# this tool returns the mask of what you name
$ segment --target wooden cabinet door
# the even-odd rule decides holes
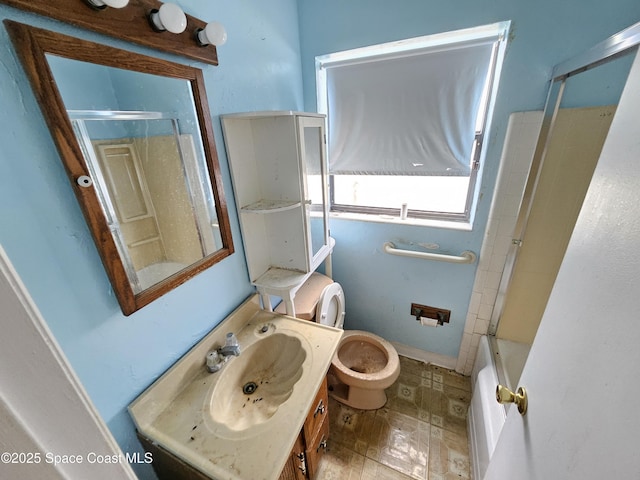
[[[317,471],[319,462],[322,456],[326,451],[329,433],[329,423],[328,418],[325,418],[312,444],[308,444],[305,454],[308,478],[313,480]]]
[[[317,394],[311,409],[304,424],[303,431],[306,449],[305,454],[308,478],[313,480],[317,471],[319,461],[326,449],[329,435],[328,400],[328,391],[326,377]]]
[[[328,393],[326,377],[321,386],[305,421],[303,430],[305,439],[306,445],[313,443],[322,424],[328,416]]]
[[[302,431],[297,438],[288,461],[285,465],[281,474],[278,480],[305,480],[307,468],[305,458],[305,448],[303,440]]]

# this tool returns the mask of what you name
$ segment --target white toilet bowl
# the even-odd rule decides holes
[[[372,333],[358,330],[345,330],[331,365],[328,376],[330,395],[343,404],[359,409],[367,410],[381,408],[386,402],[387,398],[384,390],[393,384],[400,374],[400,366],[397,352],[391,344],[382,338]],[[343,291],[340,285],[322,274],[314,273],[299,290],[294,301],[297,316],[301,318],[312,319],[319,323],[340,328],[344,327],[345,303]],[[281,307],[281,313],[285,313]]]

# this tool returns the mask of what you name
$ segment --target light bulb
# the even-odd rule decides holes
[[[196,32],[196,37],[200,45],[204,46],[210,44],[217,46],[223,45],[227,39],[227,33],[223,25],[218,22],[209,22],[204,29],[198,29]]]
[[[187,24],[187,19],[185,14],[178,5],[171,3],[163,3],[159,9],[150,11],[150,17],[153,27],[159,31],[163,31],[166,30],[172,33],[178,34],[185,31]]]
[[[89,5],[95,8],[99,9],[103,9],[107,7],[118,8],[122,8],[128,5],[129,0],[86,0]]]

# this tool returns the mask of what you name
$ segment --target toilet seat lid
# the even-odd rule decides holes
[[[345,303],[343,289],[339,283],[335,282],[326,286],[321,293],[316,310],[316,322],[325,325],[332,326],[338,328],[343,328],[345,312]]]

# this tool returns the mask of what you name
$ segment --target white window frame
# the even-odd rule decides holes
[[[424,224],[454,228],[471,228],[477,203],[485,151],[482,147],[490,125],[509,32],[510,20],[493,24],[414,38],[333,53],[316,57],[317,108],[319,113],[327,114],[327,122],[330,122],[328,107],[327,68],[365,60],[374,62],[377,57],[383,59],[393,55],[409,55],[417,51],[439,51],[472,41],[494,39],[496,43],[493,50],[489,72],[476,123],[476,136],[470,160],[470,176],[461,178],[469,178],[469,186],[463,213],[446,212],[409,209],[405,223]],[[334,184],[333,177],[330,173],[330,209],[332,213],[365,220],[384,221],[396,221],[401,213],[401,208],[389,208],[336,204],[334,200]]]

